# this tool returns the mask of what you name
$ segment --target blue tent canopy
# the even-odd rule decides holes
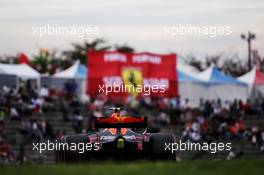
[[[225,84],[242,85],[246,85],[246,84],[238,80],[237,79],[230,76],[226,75],[222,72],[218,70],[215,66],[214,66],[209,67],[209,68],[202,72],[197,75],[197,78],[209,84],[209,85],[220,84]]]
[[[185,73],[179,70],[177,70],[178,80],[180,82],[189,82],[198,83],[202,83],[204,82],[200,80],[189,75],[188,75]]]
[[[79,78],[86,78],[87,74],[87,69],[85,65],[81,64],[79,64],[77,69],[76,74],[75,76]]]
[[[211,73],[211,75],[209,81],[210,84],[235,84],[246,85],[246,84],[230,76],[225,75],[224,73],[219,71],[216,67],[213,67]]]
[[[72,65],[72,66],[65,70],[61,72],[56,73],[54,76],[54,77],[63,78],[78,78],[85,79],[87,76],[87,69],[85,65],[79,63],[81,62],[77,61]]]

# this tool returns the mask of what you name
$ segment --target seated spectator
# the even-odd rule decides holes
[[[253,110],[252,109],[252,105],[250,99],[248,99],[245,104],[244,107],[245,114],[252,114]]]
[[[73,122],[73,127],[76,133],[81,133],[82,131],[83,126],[82,125],[84,118],[80,113],[79,110],[75,110],[73,114],[72,120]]]
[[[198,120],[200,124],[201,133],[203,138],[207,137],[206,136],[207,133],[208,135],[209,127],[208,119],[203,117],[200,117]]]
[[[263,154],[264,152],[264,130],[262,130],[260,136],[260,140],[259,138],[260,142],[260,150]]]
[[[0,135],[0,156],[1,162],[7,163],[9,162],[13,162],[14,160],[14,156],[11,150],[11,145],[4,141],[4,140]]]
[[[170,122],[169,116],[164,112],[160,113],[160,114],[157,118],[157,122],[162,125],[168,125]]]
[[[239,131],[242,135],[243,133],[246,129],[246,125],[242,117],[240,117],[238,122],[239,126]]]
[[[252,105],[252,110],[253,114],[260,115],[261,115],[262,108],[261,103],[261,101],[258,97],[255,101],[253,107]]]
[[[49,91],[46,85],[43,85],[45,86],[41,87],[39,95],[41,97],[45,97],[43,98],[49,97]]]
[[[234,137],[238,136],[239,128],[239,123],[238,122],[234,122],[231,126],[230,129],[231,136],[235,136]]]
[[[10,93],[11,89],[8,85],[4,85],[2,88],[3,92],[5,95]]]
[[[55,137],[54,130],[54,129],[50,122],[46,122],[45,125],[45,136],[50,139],[53,139]]]
[[[137,99],[136,101],[136,98],[130,95],[129,95],[127,99],[127,103],[126,101],[128,107],[133,109],[137,109],[137,108],[139,104]]]
[[[98,118],[103,117],[103,115],[101,111],[97,109],[95,110],[94,110],[92,114],[93,114],[93,117]]]
[[[17,109],[13,106],[12,106],[10,110],[10,119],[13,120],[21,120],[21,118],[19,117]]]
[[[261,134],[258,127],[257,126],[253,126],[252,128],[252,132],[251,137],[250,139],[252,144],[259,144],[259,139]]]
[[[143,95],[140,99],[139,103],[141,104],[139,105],[148,109],[149,108],[151,108],[151,98],[149,96],[145,95]]]
[[[200,125],[196,119],[192,124],[191,135],[191,141],[196,142],[200,141],[201,137],[200,130]]]
[[[0,137],[4,135],[4,131],[5,127],[4,121],[0,121]]]
[[[219,117],[222,109],[222,104],[220,99],[218,99],[216,103],[214,101],[213,104],[213,117]]]
[[[32,99],[32,111],[36,113],[41,113],[42,112],[41,108],[43,103],[43,99],[39,98],[35,98],[37,99]]]
[[[78,87],[78,85],[74,79],[69,79],[64,85],[64,89],[66,93],[67,98],[70,99],[75,95]]]
[[[0,121],[3,121],[5,117],[6,114],[3,108],[0,107]]]
[[[199,104],[199,109],[200,111],[204,111],[205,109],[205,105],[204,100],[205,99],[201,98]]]
[[[50,89],[49,90],[49,94],[50,100],[56,100],[59,94],[57,90],[55,85],[52,85]]]
[[[94,103],[93,103],[96,109],[102,109],[103,108],[106,101],[105,101],[104,97],[100,96],[99,96],[95,99]]]
[[[189,99],[187,98],[181,102],[180,105],[180,109],[183,111],[185,111],[189,109],[190,107],[189,103]]]

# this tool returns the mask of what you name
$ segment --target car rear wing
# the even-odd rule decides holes
[[[104,117],[96,118],[95,121],[95,128],[146,128],[147,126],[147,117],[131,117],[121,116],[123,117],[116,118],[108,117]]]

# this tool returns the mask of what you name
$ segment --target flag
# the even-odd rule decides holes
[[[89,95],[105,94],[109,97],[125,97],[129,95],[136,97],[144,95],[147,95],[151,97],[174,97],[178,95],[178,84],[176,66],[176,54],[164,54],[164,55],[145,52],[139,53],[122,53],[114,51],[88,51],[87,56],[87,65],[89,72],[87,75],[87,91]]]
[[[30,65],[30,62],[27,56],[23,53],[22,53],[19,58],[19,64],[26,64]]]

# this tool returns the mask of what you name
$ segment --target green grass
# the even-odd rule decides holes
[[[72,164],[70,165],[66,164],[56,165],[58,164],[50,165],[16,165],[18,166],[10,165],[0,165],[0,175],[12,175],[16,174],[23,175],[67,175],[71,174],[78,175],[122,175],[162,175],[172,174],[175,175],[207,175],[211,174],[216,175],[226,175],[230,174],[235,175],[247,175],[264,174],[264,160],[258,159],[241,159],[243,160],[221,161],[187,161],[178,163],[174,162],[134,162],[136,163],[129,162],[125,163],[117,162],[102,162],[82,164]]]

